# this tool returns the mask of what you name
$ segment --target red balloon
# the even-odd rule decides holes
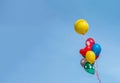
[[[92,45],[96,43],[95,42],[93,38],[88,38],[86,41],[86,47],[82,49],[80,49],[80,53],[84,58],[85,56],[87,51],[90,51],[92,49]]]
[[[84,49],[87,51],[91,50],[93,48],[90,46],[86,46]]]
[[[86,46],[93,46],[91,45],[95,44],[95,42],[93,38],[88,38],[86,41]]]
[[[80,53],[84,58],[86,53],[85,49],[80,49]]]
[[[85,56],[87,51],[89,51],[93,48],[89,46],[87,46],[83,49],[80,49],[80,53],[84,58]]]

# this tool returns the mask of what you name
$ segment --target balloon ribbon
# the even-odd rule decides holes
[[[97,68],[97,62],[96,64],[95,69],[97,80],[98,78],[99,83],[102,83],[100,78],[99,75]]]

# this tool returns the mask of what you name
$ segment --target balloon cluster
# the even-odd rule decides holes
[[[80,63],[81,65],[85,70],[86,71],[91,74],[94,74],[95,72],[94,66],[95,60],[99,57],[101,50],[101,46],[99,44],[95,43],[94,39],[92,38],[88,38],[85,43],[86,47],[82,49],[80,49],[80,54],[85,58],[81,59]]]
[[[101,51],[101,46],[99,44],[95,43],[94,39],[92,38],[88,38],[85,43],[86,45],[86,47],[82,49],[80,49],[80,53],[84,58],[80,61],[81,65],[88,73],[93,74],[95,73],[94,65],[95,61],[95,59],[96,61],[99,56]],[[88,31],[89,27],[89,25],[87,21],[83,19],[80,19],[76,21],[74,25],[74,27],[75,31],[79,34],[85,35]]]

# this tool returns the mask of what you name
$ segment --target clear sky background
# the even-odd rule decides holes
[[[85,40],[89,37],[93,37],[97,43],[101,44],[102,50],[101,55],[97,61],[99,74],[102,81],[102,83],[120,83],[120,50],[119,46],[120,40],[120,10],[119,12],[120,6],[120,0],[1,0],[0,3],[0,83],[99,83],[95,75],[91,75],[86,72],[80,65],[80,61],[83,57],[79,54],[79,50],[85,46]],[[74,30],[74,22],[79,18],[83,18],[87,20],[90,26],[88,33],[84,36],[77,34]]]

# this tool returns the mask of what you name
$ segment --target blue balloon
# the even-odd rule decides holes
[[[101,46],[98,44],[94,44],[92,47],[92,51],[94,52],[96,56],[100,56],[99,55],[101,51]]]

